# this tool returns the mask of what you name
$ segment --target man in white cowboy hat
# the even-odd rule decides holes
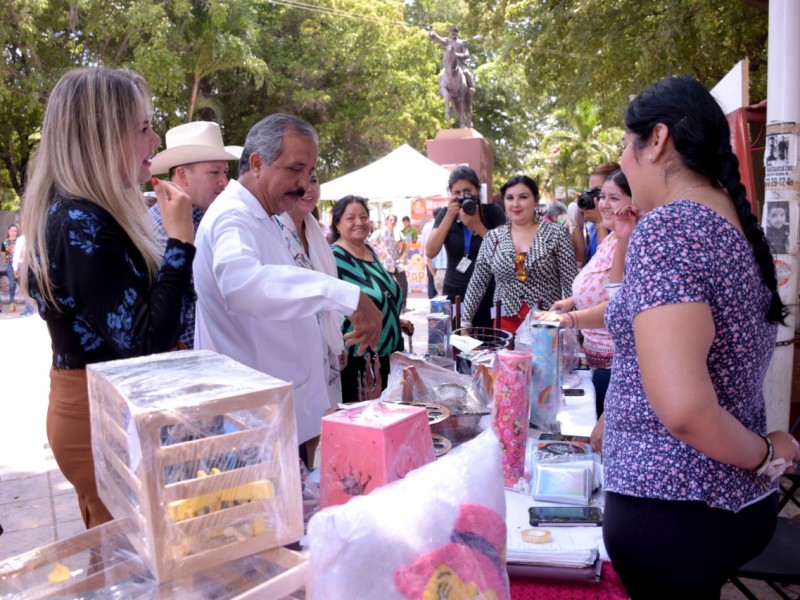
[[[168,173],[171,182],[191,197],[193,206],[193,225],[196,232],[203,215],[214,200],[225,188],[228,182],[228,161],[238,160],[241,154],[241,146],[224,146],[220,126],[215,122],[197,121],[175,127],[166,132],[166,149],[153,157],[151,171],[155,175]],[[194,344],[194,318],[195,308],[193,303],[184,310],[185,326],[179,339],[187,348],[192,349]],[[159,207],[157,203],[150,208],[151,216],[158,229],[164,234],[164,230]]]

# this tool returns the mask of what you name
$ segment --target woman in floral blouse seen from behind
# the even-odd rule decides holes
[[[112,518],[97,493],[91,449],[88,395],[85,368],[87,364],[166,351],[174,347],[181,329],[182,304],[191,295],[191,265],[194,253],[190,198],[165,181],[154,184],[168,240],[157,239],[139,186],[150,178],[150,164],[154,148],[161,142],[149,123],[152,112],[150,92],[145,81],[136,73],[100,68],[87,68],[68,71],[51,92],[44,117],[40,145],[33,160],[23,204],[23,219],[27,224],[25,261],[30,270],[20,274],[48,327],[53,349],[47,428],[48,439],[60,469],[76,489],[82,516],[88,529]]]

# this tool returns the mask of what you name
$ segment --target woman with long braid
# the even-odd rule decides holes
[[[627,108],[625,148],[620,162],[642,216],[629,238],[622,289],[611,300],[605,319],[615,347],[610,389],[606,398],[604,452],[606,495],[604,542],[615,567],[632,598],[718,598],[722,586],[737,567],[760,553],[772,537],[776,518],[775,486],[770,477],[800,459],[800,450],[788,432],[766,432],[763,380],[786,309],[778,296],[774,266],[767,242],[751,211],[738,175],[738,162],[731,149],[728,122],[715,100],[700,83],[689,77],[669,77],[646,89]],[[624,244],[628,234],[618,230],[619,244]]]

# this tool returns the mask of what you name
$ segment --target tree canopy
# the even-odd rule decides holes
[[[313,123],[321,134],[319,174],[326,180],[367,164],[405,142],[421,151],[440,128],[447,127],[437,87],[442,48],[426,39],[428,25],[442,35],[453,22],[469,45],[477,86],[474,127],[495,146],[495,181],[520,171],[534,175],[544,187],[577,185],[597,161],[615,157],[622,112],[630,96],[666,74],[689,73],[711,86],[744,56],[750,59],[753,98],[765,96],[767,15],[754,1],[636,0],[334,0],[167,0],[8,0],[0,6],[0,34],[3,44],[0,132],[0,204],[13,208],[24,186],[27,166],[35,149],[48,92],[68,68],[101,64],[137,70],[150,82],[155,98],[155,128],[162,135],[168,128],[193,119],[212,119],[222,123],[226,144],[241,144],[251,125],[273,111],[293,112]]]

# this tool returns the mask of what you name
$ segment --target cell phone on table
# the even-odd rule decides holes
[[[568,396],[583,396],[586,392],[580,388],[562,388],[563,395]]]
[[[594,506],[560,506],[556,507],[550,506],[547,507],[533,506],[529,508],[529,521],[531,526],[548,526],[552,527],[563,526],[602,526],[602,511],[600,507]]]

